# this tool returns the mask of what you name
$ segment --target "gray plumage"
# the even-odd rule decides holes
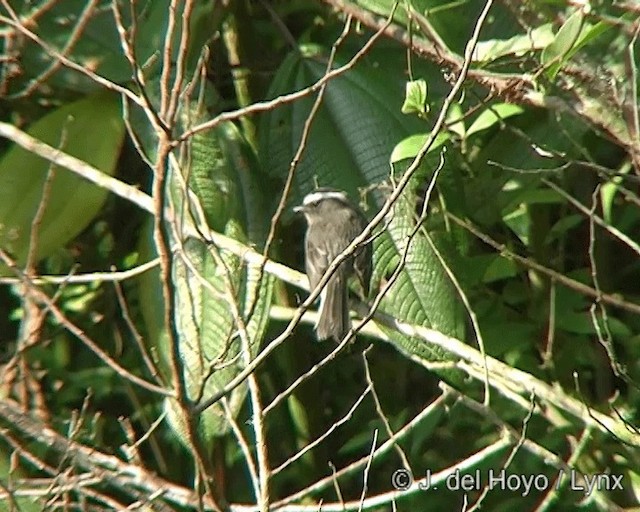
[[[308,225],[305,241],[305,266],[311,289],[315,288],[334,259],[345,250],[356,237],[365,229],[367,222],[362,213],[349,202],[345,193],[330,189],[319,189],[306,196],[302,205],[294,210],[304,214]],[[319,340],[330,338],[339,341],[345,337],[350,327],[347,284],[350,276],[355,273],[362,287],[365,297],[368,296],[372,269],[371,265],[372,249],[370,243],[358,248],[353,255],[343,261],[330,278],[321,293],[320,317],[315,329]]]

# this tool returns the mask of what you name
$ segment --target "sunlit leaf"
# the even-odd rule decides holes
[[[466,129],[464,113],[461,104],[455,101],[451,106],[447,113],[446,124],[446,128],[451,132],[457,135],[460,139],[464,139],[466,135]]]
[[[467,137],[473,134],[489,128],[500,121],[515,115],[521,114],[524,110],[521,106],[507,103],[499,103],[491,106],[483,110],[481,114],[476,118],[467,131]]]
[[[0,160],[0,246],[11,253],[21,265],[25,260],[29,247],[32,227],[37,229],[37,260],[47,256],[56,249],[63,246],[83,230],[100,210],[107,196],[107,191],[83,179],[69,170],[53,166],[48,161],[14,144]],[[124,123],[122,118],[119,96],[108,93],[101,93],[58,108],[37,121],[26,130],[30,135],[87,163],[107,174],[113,174],[124,135]],[[44,213],[38,226],[31,226],[42,199],[49,169],[53,169],[53,178],[46,196]]]
[[[530,33],[518,35],[505,40],[497,39],[477,42],[473,56],[473,60],[481,62],[490,62],[508,55],[521,55],[527,52],[544,49],[553,41],[554,35],[552,29],[552,24],[544,24],[532,30]]]
[[[394,148],[390,157],[390,162],[393,164],[403,160],[415,158],[418,153],[426,141],[429,135],[428,133],[423,133],[421,134],[411,135],[398,143]],[[449,139],[449,135],[445,133],[438,133],[435,138],[428,151],[431,152],[443,146]]]
[[[412,81],[406,83],[405,99],[400,111],[405,114],[416,114],[420,117],[425,117],[429,110],[428,99],[427,82],[421,79]]]
[[[583,28],[584,14],[582,9],[577,9],[565,22],[559,30],[550,44],[543,50],[541,58],[543,64],[548,67],[547,73],[550,78],[554,77],[565,62],[569,57],[569,53],[576,44]]]

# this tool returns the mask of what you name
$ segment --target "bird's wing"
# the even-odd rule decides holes
[[[306,271],[310,284],[311,290],[313,290],[317,285],[331,262],[329,258],[330,251],[325,239],[319,239],[316,244],[315,240],[312,248],[310,246],[308,237],[307,239],[305,248],[306,254]]]

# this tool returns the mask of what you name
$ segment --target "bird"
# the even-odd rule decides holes
[[[367,221],[361,210],[351,202],[344,191],[328,188],[318,188],[305,196],[301,205],[294,208],[295,212],[304,214],[307,225],[305,240],[305,269],[312,291],[317,286],[325,272],[336,257],[342,253],[367,226]],[[348,301],[348,279],[355,273],[362,288],[365,300],[368,297],[372,272],[372,244],[368,242],[359,247],[339,265],[322,290],[320,296],[319,317],[315,329],[319,341],[332,338],[338,343],[345,337],[350,328]]]

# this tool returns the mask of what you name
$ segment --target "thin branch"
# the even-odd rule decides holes
[[[640,245],[616,228],[610,225],[603,219],[581,203],[567,192],[563,189],[551,181],[542,177],[541,181],[564,198],[588,218],[592,219],[595,223],[604,229],[613,236],[622,242],[635,252],[640,257]]]
[[[8,25],[35,42],[53,59],[58,61],[67,67],[82,74],[101,86],[125,96],[136,104],[142,106],[140,98],[130,90],[115,83],[90,70],[86,67],[71,60],[55,49],[30,30],[26,28],[19,19],[12,19],[4,16],[0,16],[0,22]]]
[[[180,40],[177,53],[175,71],[175,76],[166,113],[161,108],[161,112],[171,125],[175,123],[179,105],[178,102],[181,96],[186,70],[186,62],[189,49],[191,16],[195,4],[194,0],[185,0],[185,4],[182,9]]]
[[[362,489],[358,511],[362,511],[364,506],[365,500],[368,490],[368,483],[371,466],[376,448],[378,436],[378,429],[375,429],[373,433],[373,439],[372,439],[370,452],[363,473],[363,480]]]
[[[35,276],[31,279],[34,285],[55,284],[73,284],[99,282],[110,282],[119,283],[137,277],[159,265],[159,258],[154,259],[127,270],[119,271],[115,269],[109,272],[95,272],[83,274],[63,275],[50,275],[42,274]],[[0,277],[0,284],[13,285],[21,282],[20,278],[14,277]]]
[[[86,4],[72,30],[66,43],[62,49],[60,55],[65,57],[69,56],[80,39],[87,25],[90,21],[99,0],[89,0]],[[45,70],[32,80],[26,88],[19,93],[11,96],[18,99],[29,97],[34,91],[57,71],[63,64],[60,58],[56,58]],[[25,23],[24,26],[30,26]]]
[[[345,424],[352,419],[355,412],[362,403],[371,390],[371,386],[369,384],[360,394],[358,398],[344,415],[340,419],[336,421],[316,439],[308,444],[275,468],[274,468],[272,472],[274,476],[285,469],[294,462],[298,460],[315,447],[319,445],[341,426]]]
[[[442,409],[451,405],[453,401],[453,395],[447,391],[436,399],[410,420],[391,437],[379,446],[375,451],[373,455],[374,462],[385,455],[393,449],[399,441],[407,437],[421,425],[422,421],[428,418],[433,418],[442,413]],[[306,488],[289,496],[288,497],[273,504],[278,510],[285,505],[303,499],[311,494],[318,492],[334,484],[340,478],[355,474],[366,466],[370,456],[365,456],[328,476],[310,485]]]
[[[469,222],[462,219],[449,212],[445,212],[446,216],[500,253],[504,257],[513,260],[527,268],[530,268],[553,279],[558,283],[563,285],[583,295],[594,298],[598,298],[603,301],[609,304],[640,315],[640,304],[624,300],[619,294],[611,294],[600,292],[593,288],[542,265],[528,258],[523,257],[508,249],[507,246],[496,241]]]
[[[176,16],[180,0],[171,0],[168,8],[167,27],[164,33],[164,41],[162,49],[162,62],[160,82],[160,101],[159,116],[168,126],[172,124],[172,120],[168,116],[170,97],[170,83],[172,66],[173,40],[175,36],[176,20]]]
[[[24,284],[37,302],[46,307],[60,324],[64,326],[69,332],[77,338],[111,369],[120,376],[141,387],[162,396],[172,396],[172,392],[164,388],[148,382],[133,374],[121,366],[112,358],[107,354],[78,327],[69,320],[49,296],[36,287],[24,273],[15,266],[15,263],[4,250],[0,249],[0,259],[15,273],[22,279]]]
[[[385,430],[390,439],[394,438],[394,433],[388,419],[383,410],[371,375],[367,354],[371,347],[371,346],[362,352],[363,360],[365,371],[365,379],[371,391],[371,394],[375,404],[376,411],[385,428]],[[398,443],[394,444],[396,452],[406,470],[411,471],[411,467],[408,458]]]

